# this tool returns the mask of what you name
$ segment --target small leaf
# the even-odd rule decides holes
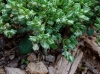
[[[33,41],[31,42],[36,42],[37,40],[36,36],[30,36],[29,40]]]
[[[93,28],[87,31],[88,36],[92,36],[94,32],[94,29]]]
[[[73,56],[69,56],[69,60],[70,62],[74,62],[74,57]]]
[[[10,30],[4,30],[4,35],[8,37],[9,38],[11,38],[16,32],[17,31],[12,29]]]
[[[20,53],[25,54],[27,54],[31,52],[32,50],[32,42],[29,40],[29,36],[24,36],[26,37],[22,38],[18,46],[18,51],[19,49]]]
[[[20,34],[24,33],[26,30],[25,28],[21,27],[17,29],[17,33]]]
[[[38,44],[33,44],[33,47],[32,47],[34,51],[40,50],[39,49],[39,48]]]
[[[42,40],[41,42],[40,42],[42,47],[45,49],[49,49],[50,48],[48,43],[47,42]]]
[[[49,44],[53,44],[54,42],[52,38],[48,38],[48,42]]]
[[[59,47],[55,44],[51,44],[50,47],[53,49],[57,49]]]
[[[12,9],[11,5],[6,4],[5,7],[10,9],[11,7]]]
[[[79,18],[84,20],[88,21],[89,19],[87,16],[83,15],[79,15]]]
[[[26,60],[25,63],[27,66],[29,63],[29,61]]]
[[[96,41],[98,41],[98,45],[100,45],[100,36],[98,36],[98,40]]]
[[[25,59],[21,59],[21,60],[22,65],[25,61]]]
[[[74,21],[72,20],[68,20],[67,22],[69,25],[74,23]]]

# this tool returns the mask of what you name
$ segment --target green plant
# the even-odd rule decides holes
[[[21,63],[24,64],[28,65],[29,63],[30,62],[24,59],[21,59]]]
[[[77,44],[77,38],[87,31],[91,23],[93,24],[96,23],[95,25],[99,30],[100,26],[99,18],[100,7],[99,0],[23,0],[7,0],[7,4],[3,3],[2,0],[0,0],[0,33],[4,33],[8,38],[10,38],[17,33],[18,34],[26,33],[28,32],[32,32],[29,38],[29,40],[31,40],[33,45],[33,49],[34,51],[39,50],[39,47],[42,46],[46,53],[48,49],[53,48],[51,49],[55,49],[59,48],[56,46],[62,45],[63,52],[62,55],[64,55],[67,59],[68,60],[72,62],[73,61],[73,57],[71,55],[68,51],[69,50],[73,50]],[[93,34],[93,30],[91,33],[89,30],[88,34],[91,35]],[[94,22],[96,21],[95,19],[96,17],[98,22]],[[63,29],[67,29],[65,30],[63,32]],[[64,35],[61,33],[64,32]]]

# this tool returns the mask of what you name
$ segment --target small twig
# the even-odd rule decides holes
[[[6,53],[7,54],[3,56],[8,56],[13,50],[17,48],[17,46],[11,49],[11,50]]]
[[[84,65],[92,72],[95,74],[98,74],[97,70],[93,69],[95,68],[93,67],[85,60],[83,60]]]

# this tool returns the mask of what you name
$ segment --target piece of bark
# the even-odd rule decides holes
[[[3,68],[0,68],[0,74],[5,74],[5,73]]]
[[[75,58],[74,62],[73,63],[69,62],[62,56],[59,60],[60,61],[56,60],[59,62],[55,65],[55,73],[53,74],[74,74],[81,59],[83,55],[83,54],[80,50],[79,51],[77,47],[76,50],[75,48],[72,54]]]
[[[100,58],[100,46],[95,42],[87,38],[84,39],[85,43],[85,47],[86,46],[92,49],[92,51],[98,55]]]
[[[52,66],[51,66],[49,67],[48,68],[49,74],[54,74],[55,70],[56,69]]]
[[[69,74],[74,74],[80,61],[83,55],[83,53],[81,51],[79,55],[78,56],[78,58],[77,56],[74,62],[71,67]]]
[[[95,74],[98,74],[97,70],[92,66],[85,60],[83,60],[84,65],[92,72]]]
[[[18,68],[9,67],[5,67],[6,74],[27,74],[25,71]]]

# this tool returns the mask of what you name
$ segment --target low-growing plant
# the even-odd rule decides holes
[[[59,45],[61,45],[63,50],[62,55],[68,60],[72,62],[74,59],[68,51],[71,50],[73,50],[76,46],[78,44],[77,37],[81,36],[82,34],[87,32],[87,33],[90,37],[94,32],[94,28],[92,28],[90,27],[91,24],[96,26],[97,27],[96,30],[99,31],[100,25],[100,20],[99,16],[100,12],[100,7],[99,0],[23,0],[6,0],[7,3],[4,3],[3,0],[0,0],[0,33],[2,33],[9,38],[16,34],[21,34],[29,32],[31,32],[31,35],[29,35],[29,40],[32,41],[32,47],[34,51],[40,50],[39,49],[41,45],[45,52],[46,53],[48,49],[57,49]],[[18,48],[21,50],[25,49],[25,47],[23,48],[24,45],[20,45],[18,46],[22,46]],[[26,46],[29,46],[30,49],[30,47],[29,45],[26,41],[27,45]],[[24,42],[23,40],[23,42],[21,41],[23,44]],[[88,29],[89,27],[91,28],[89,29]],[[25,53],[27,53],[26,51]]]

